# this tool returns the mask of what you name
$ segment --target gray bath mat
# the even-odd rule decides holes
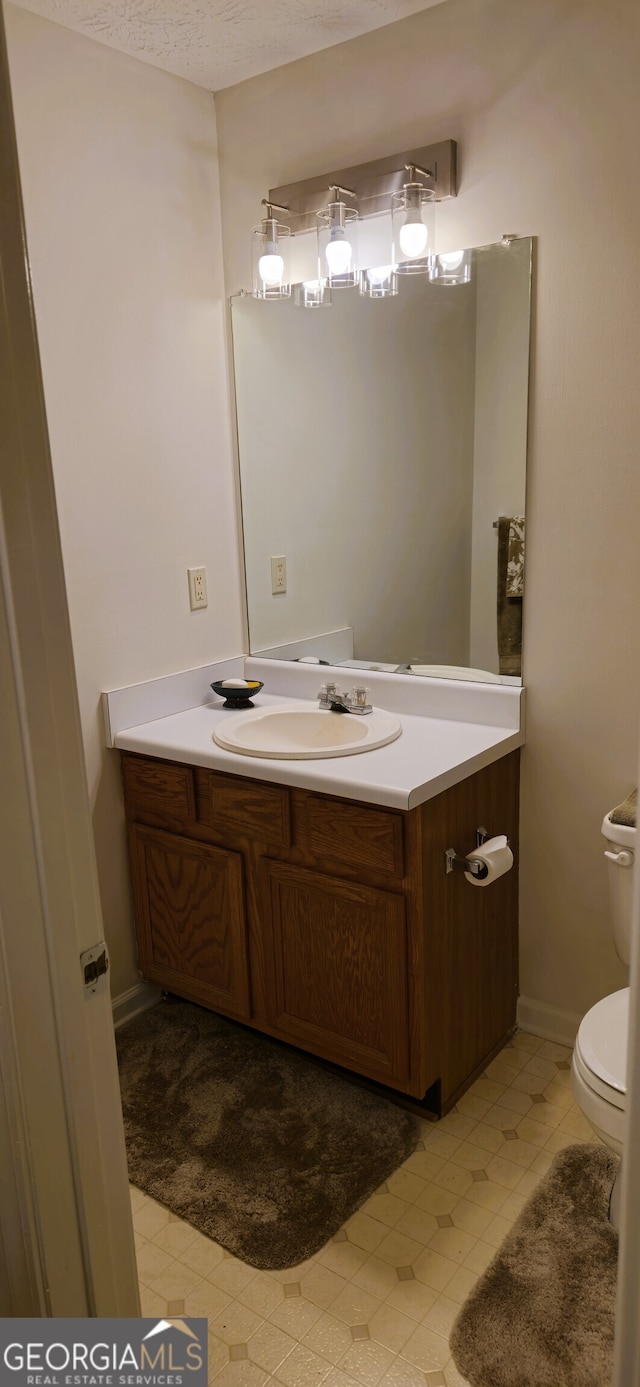
[[[413,1151],[421,1133],[417,1119],[401,1108],[318,1067],[294,1051],[197,1006],[182,1002],[161,1004],[118,1032],[117,1043],[130,1179],[137,1186],[250,1265],[266,1269],[282,1269],[300,1263],[321,1248],[359,1206]]]
[[[618,1237],[608,1221],[609,1198],[619,1164],[618,1157],[600,1145],[574,1145],[560,1153],[464,1305],[454,1325],[449,1343],[457,1367],[473,1387],[606,1387],[612,1376]]]

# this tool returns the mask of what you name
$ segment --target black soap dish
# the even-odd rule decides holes
[[[236,710],[253,707],[252,699],[263,687],[263,681],[248,681],[247,686],[236,686],[227,684],[223,681],[217,681],[210,684],[214,693],[225,700],[224,707]]]

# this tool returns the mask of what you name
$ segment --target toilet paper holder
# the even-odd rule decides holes
[[[450,874],[455,870],[468,872],[478,880],[484,880],[488,874],[488,869],[484,863],[459,855],[454,848],[450,848],[445,851],[445,874]],[[480,848],[490,836],[485,827],[479,826],[476,830],[476,848]]]

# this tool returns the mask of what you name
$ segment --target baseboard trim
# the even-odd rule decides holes
[[[112,999],[112,1007],[114,1026],[116,1030],[142,1012],[156,1005],[161,1000],[161,989],[149,983],[141,981]]]
[[[563,1045],[573,1046],[582,1017],[533,998],[519,996],[517,1008],[517,1025],[520,1030]],[[115,1030],[146,1010],[158,1004],[161,998],[161,989],[152,984],[141,981],[111,1000]]]
[[[581,1016],[536,999],[520,996],[518,1000],[517,1013],[517,1022],[519,1029],[550,1041],[572,1047],[582,1018]]]

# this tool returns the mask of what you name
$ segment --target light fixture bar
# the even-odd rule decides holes
[[[390,194],[401,191],[406,181],[407,164],[412,166],[427,179],[427,186],[434,189],[437,200],[455,197],[457,192],[456,141],[446,140],[430,146],[410,150],[366,163],[335,171],[269,190],[269,202],[284,204],[295,219],[295,233],[315,228],[316,213],[327,208],[335,195],[330,190],[335,187],[348,189],[354,193],[352,205],[362,216],[388,211]]]
[[[272,220],[274,211],[288,212],[291,210],[287,205],[279,204],[270,199],[263,198],[261,201],[261,205],[267,209],[267,219]]]
[[[410,174],[410,181],[415,181],[416,173],[428,180],[432,180],[434,176],[430,169],[426,169],[415,163],[409,162],[405,164],[405,170]]]

